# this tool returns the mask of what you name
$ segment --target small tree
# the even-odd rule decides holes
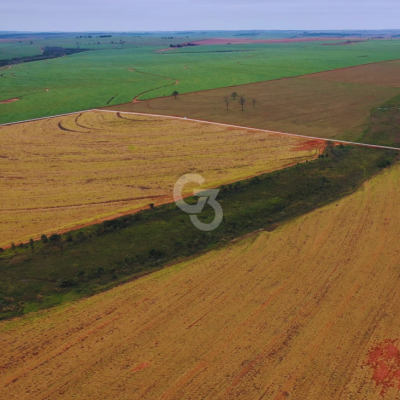
[[[174,91],[172,94],[175,98],[176,99],[178,98],[176,97],[180,94],[179,93],[178,91]]]
[[[154,203],[150,203],[150,205],[149,203],[150,209],[154,209]]]
[[[31,251],[34,252],[34,240],[31,238],[29,242],[30,243]]]
[[[246,100],[244,96],[240,96],[239,102],[242,108],[242,111],[244,111],[244,107]]]
[[[254,99],[252,100],[253,108],[254,108],[256,104],[256,99]]]
[[[230,105],[229,97],[227,96],[225,96],[224,99],[226,106],[228,112],[229,110],[229,103]]]
[[[231,96],[235,101],[236,99],[238,96],[239,95],[235,92],[234,91],[231,95]]]
[[[61,242],[61,236],[58,234],[52,234],[49,239],[52,244],[57,244]]]
[[[43,244],[47,244],[48,243],[48,239],[46,235],[44,233],[41,237],[41,240]]]

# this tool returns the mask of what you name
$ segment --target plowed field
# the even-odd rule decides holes
[[[208,399],[273,400],[293,399],[302,400],[398,399],[400,383],[399,343],[400,333],[400,249],[400,168],[396,167],[380,174],[351,196],[299,218],[270,233],[262,232],[203,255],[86,300],[19,320],[1,323],[0,386],[2,397],[11,400],[67,399],[192,400]]]
[[[171,97],[153,99],[134,104],[130,103],[112,106],[112,110],[140,112],[188,117],[245,126],[326,138],[332,138],[351,141],[357,141],[369,126],[371,110],[378,108],[394,97],[400,95],[400,60],[347,68],[297,77],[186,94],[179,96],[175,102]],[[231,96],[233,92],[245,96],[246,104],[242,112],[238,99],[234,100]],[[249,67],[244,60],[238,67],[244,69]],[[224,97],[229,97],[230,104],[228,112]],[[387,145],[393,145],[392,141],[388,140]]]
[[[172,188],[181,175],[189,172],[202,174],[208,186],[216,186],[280,168],[316,157],[323,143],[265,133],[162,118],[127,116],[111,113],[90,112],[9,126],[0,127],[0,218],[1,222],[0,247],[46,234],[74,227],[112,216],[172,200]]]

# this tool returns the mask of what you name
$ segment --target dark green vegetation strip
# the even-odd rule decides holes
[[[72,48],[52,47],[46,47],[41,55],[37,55],[18,57],[10,59],[0,60],[0,67],[17,64],[31,62],[44,60],[61,57],[68,55],[79,53],[91,50],[89,49],[76,49]]]
[[[38,242],[16,246],[0,253],[0,318],[6,318],[96,293],[117,284],[163,267],[170,262],[199,253],[259,229],[273,229],[281,222],[338,199],[352,192],[375,173],[395,161],[398,153],[376,149],[327,145],[325,156],[314,161],[223,187],[218,197],[224,211],[224,222],[213,232],[205,233],[194,228],[187,215],[173,204],[163,206],[113,220],[62,235],[53,235]],[[207,205],[200,217],[204,223],[214,218],[214,211]],[[187,200],[193,204],[197,199],[192,198]]]

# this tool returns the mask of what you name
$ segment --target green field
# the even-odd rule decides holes
[[[60,58],[15,65],[0,71],[0,101],[15,98],[21,99],[12,103],[0,104],[0,123],[4,123],[129,102],[138,95],[143,94],[140,98],[145,99],[170,95],[173,90],[183,93],[263,81],[374,62],[400,58],[400,40],[370,41],[348,46],[322,46],[321,42],[309,43],[264,44],[213,46],[202,46],[156,53],[155,50],[167,47],[162,45],[152,46],[130,44],[131,48],[123,48],[91,51]],[[53,45],[62,43],[54,39]]]

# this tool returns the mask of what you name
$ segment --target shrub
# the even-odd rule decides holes
[[[60,279],[56,281],[56,286],[60,288],[65,288],[76,285],[75,284],[75,281],[72,279],[63,280],[65,279]]]
[[[391,166],[391,161],[388,159],[383,159],[385,160],[381,160],[378,164],[378,167],[381,168],[385,168],[389,166],[390,164]]]
[[[43,244],[47,244],[48,242],[48,238],[44,233],[41,237],[41,240]]]
[[[76,243],[82,243],[86,241],[87,239],[87,238],[84,232],[80,231],[79,231],[77,235],[76,234],[75,239]]]
[[[58,234],[52,234],[49,239],[50,243],[55,244],[60,242],[61,240],[61,236]]]
[[[165,256],[165,252],[161,250],[151,249],[149,252],[150,257],[157,259],[161,258]]]

